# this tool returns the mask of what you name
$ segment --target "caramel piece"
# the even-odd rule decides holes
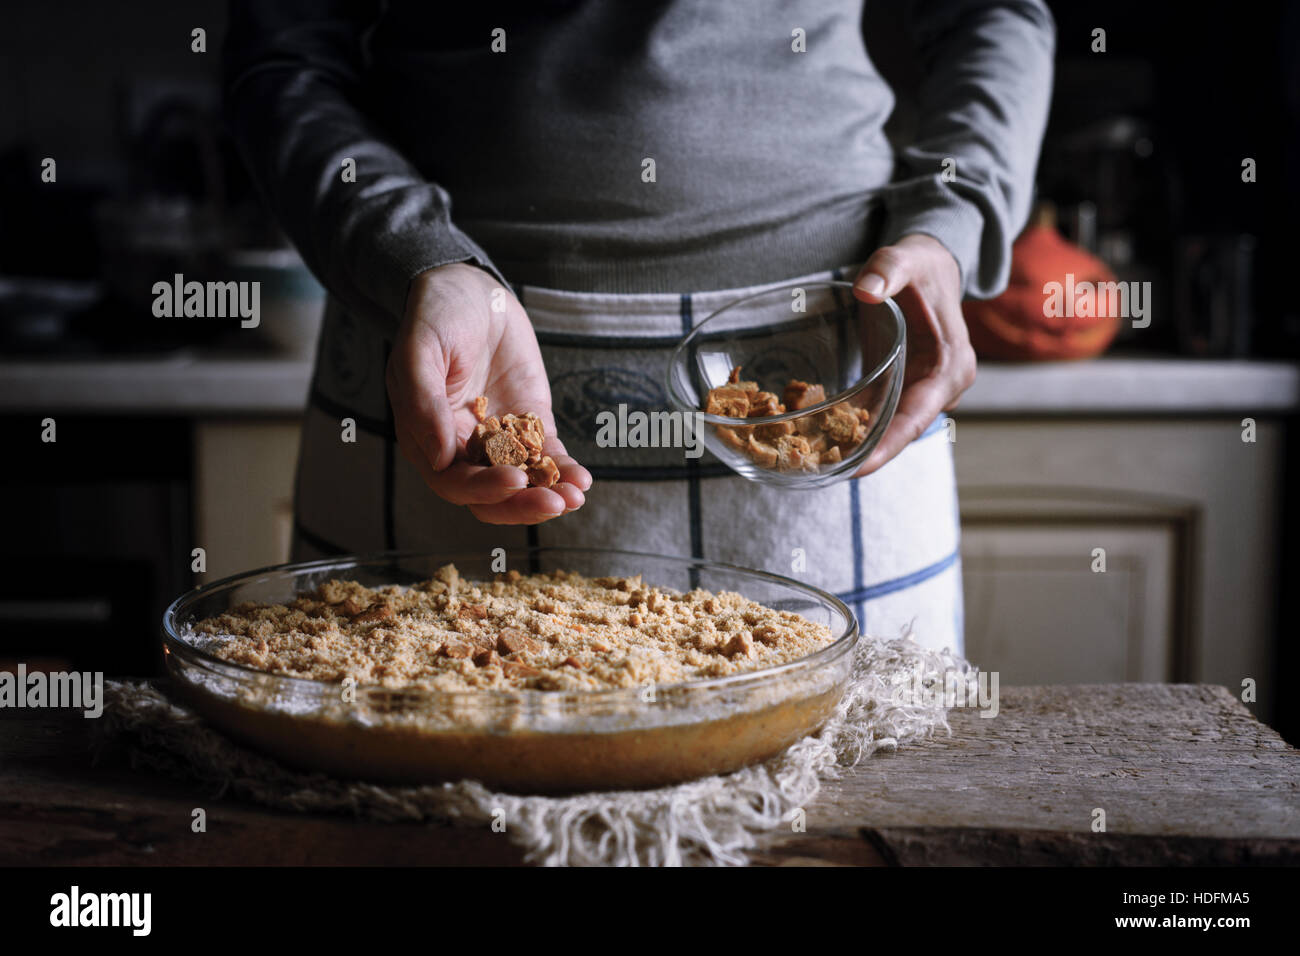
[[[732,418],[748,418],[750,406],[748,392],[728,387],[720,387],[712,390],[708,393],[705,411],[708,414]]]
[[[502,671],[506,677],[517,678],[525,678],[537,676],[542,672],[539,669],[517,661],[503,660],[501,663]]]
[[[369,624],[391,619],[395,616],[394,609],[388,603],[379,602],[372,605],[367,609],[353,618],[355,624]]]
[[[802,417],[794,420],[797,433],[803,435],[811,440],[822,437],[823,433],[819,421],[820,415],[806,415]]]
[[[788,435],[777,439],[775,443],[778,470],[788,471],[809,470],[809,464],[808,460],[813,453],[806,437],[795,435]],[[816,468],[815,460],[810,467]]]
[[[748,417],[771,416],[783,413],[785,409],[773,392],[760,391],[750,395]]]
[[[742,366],[734,366],[729,374],[728,383],[743,392],[749,392],[758,391],[757,382],[739,381],[739,375]]]
[[[530,486],[546,488],[550,488],[558,482],[560,477],[559,468],[550,456],[544,456],[537,464],[526,467],[525,471],[529,479]]]
[[[755,426],[754,431],[755,436],[761,441],[768,442],[773,442],[782,437],[792,435],[796,432],[796,424],[790,420],[785,422],[778,422]]]
[[[825,401],[826,397],[824,387],[819,384],[811,384],[798,380],[792,380],[785,388],[783,397],[785,406],[791,410],[800,410]]]
[[[715,429],[717,434],[725,445],[737,451],[744,451],[748,446],[748,434],[744,438],[738,433],[738,429],[719,426]]]
[[[754,644],[750,635],[743,632],[735,634],[724,643],[719,649],[720,653],[728,657],[743,656],[750,659],[754,653]]]
[[[483,453],[491,465],[510,465],[519,466],[524,464],[528,458],[527,448],[520,442],[516,436],[504,430],[485,436]]]
[[[487,405],[486,397],[480,396],[472,402],[473,412],[479,421],[466,441],[466,457],[473,463],[484,465],[507,465],[521,468],[528,476],[530,485],[538,487],[552,487],[559,479],[559,470],[554,461],[543,453],[545,442],[545,429],[540,417],[531,412],[521,415],[507,414],[501,417],[485,417]]]
[[[770,468],[776,466],[778,459],[778,454],[775,448],[770,445],[760,442],[751,434],[748,444],[748,450],[751,456],[761,466]]]
[[[473,646],[467,643],[457,642],[445,642],[439,650],[442,656],[454,659],[461,659],[470,658],[474,652]]]
[[[840,444],[853,442],[861,426],[857,416],[851,408],[841,405],[837,405],[823,412],[820,417],[821,426],[831,441]]]
[[[545,438],[544,427],[539,417],[531,412],[521,416],[507,414],[502,419],[502,428],[513,435],[527,451],[526,461],[533,463],[541,459]]]
[[[514,653],[536,653],[542,649],[541,643],[518,629],[506,627],[502,629],[498,636],[497,643],[497,650],[502,656]]]

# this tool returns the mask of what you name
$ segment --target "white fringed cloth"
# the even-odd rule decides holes
[[[796,810],[813,804],[824,781],[845,772],[880,749],[893,749],[948,728],[944,694],[913,694],[917,677],[927,686],[975,679],[975,668],[953,653],[928,650],[906,635],[889,641],[864,637],[858,645],[852,682],[832,719],[818,732],[764,763],[734,772],[655,790],[593,793],[561,797],[528,796],[494,792],[473,781],[423,786],[381,785],[294,770],[234,743],[148,681],[107,682],[104,719],[98,722],[104,743],[125,745],[133,765],[199,780],[219,793],[282,810],[343,813],[378,821],[419,821],[487,828],[504,813],[507,835],[524,849],[527,861],[543,865],[742,865],[767,834],[789,830]]]

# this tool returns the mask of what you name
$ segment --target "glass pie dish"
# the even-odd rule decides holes
[[[284,603],[330,579],[354,580],[368,586],[411,585],[429,579],[440,566],[454,562],[464,580],[489,582],[502,567],[500,553],[390,553],[336,558],[265,568],[212,583],[181,596],[165,611],[162,628],[165,663],[176,690],[199,714],[233,738],[290,766],[352,778],[388,782],[421,783],[474,779],[496,789],[535,794],[649,788],[734,770],[774,755],[821,727],[834,711],[849,682],[859,628],[849,609],[834,596],[789,578],[703,560],[602,549],[534,548],[506,550],[504,567],[526,573],[563,570],[590,576],[642,576],[646,584],[683,592],[695,588],[735,592],[773,608],[793,612],[830,629],[831,643],[814,653],[780,665],[721,677],[654,686],[585,691],[509,690],[434,691],[418,687],[356,686],[350,701],[341,684],[279,675],[228,662],[211,652],[219,637],[193,632],[193,624],[246,602]]]
[[[903,384],[906,355],[906,329],[902,313],[891,299],[869,304],[854,297],[850,282],[814,281],[774,288],[731,302],[698,324],[679,344],[669,360],[666,389],[673,410],[688,414],[701,413],[705,448],[746,479],[785,488],[817,489],[852,476],[880,441],[895,412]],[[727,401],[737,388],[749,390],[749,401]]]

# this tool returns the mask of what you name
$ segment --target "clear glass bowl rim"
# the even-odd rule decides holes
[[[308,572],[416,560],[433,561],[439,565],[464,560],[483,561],[482,551],[394,550],[342,556],[268,566],[226,577],[187,591],[169,604],[162,617],[162,637],[165,651],[231,679],[273,684],[277,689],[317,698],[337,698],[340,684],[279,674],[225,661],[182,639],[176,624],[179,612],[200,599],[270,575],[300,576]],[[856,618],[846,605],[832,594],[789,577],[732,564],[682,556],[614,549],[554,546],[507,548],[507,555],[562,556],[566,554],[607,555],[676,563],[686,569],[714,570],[754,577],[797,590],[840,613],[847,626],[826,647],[790,662],[716,678],[655,685],[656,695],[742,689],[749,685],[762,685],[839,660],[856,646],[860,633]],[[580,701],[594,706],[634,702],[645,689],[641,686],[590,691],[508,690],[440,691],[417,687],[387,687],[375,684],[357,684],[357,696],[397,695],[434,704],[497,706],[541,705],[551,701]]]
[[[840,280],[820,280],[812,282],[796,282],[763,290],[733,301],[715,311],[693,328],[676,347],[669,359],[666,377],[666,389],[670,402],[680,410],[699,413],[707,424],[726,426],[749,425],[753,426],[794,420],[841,403],[869,387],[896,362],[906,340],[906,327],[902,312],[892,298],[884,297],[879,304],[886,305],[894,319],[894,338],[887,356],[870,372],[846,389],[813,406],[770,416],[757,416],[746,418],[734,418],[709,414],[693,406],[676,390],[674,371],[685,363],[685,352],[709,324],[729,310],[745,305],[755,299],[798,288],[820,287],[846,289],[851,296],[854,283]],[[873,305],[878,303],[858,302],[864,305]]]

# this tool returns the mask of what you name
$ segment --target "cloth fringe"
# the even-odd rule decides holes
[[[527,861],[548,866],[573,865],[742,865],[764,836],[791,824],[799,808],[808,808],[824,783],[881,749],[892,749],[948,728],[944,694],[914,694],[913,687],[975,680],[975,668],[956,654],[925,649],[907,633],[893,640],[861,639],[856,654],[852,681],[835,714],[817,735],[807,737],[767,762],[734,772],[649,791],[608,792],[552,797],[497,793],[473,781],[421,786],[382,785],[293,770],[234,743],[147,681],[107,682],[104,718],[99,723],[102,747],[125,742],[133,765],[198,780],[225,795],[284,810],[345,813],[376,821],[438,822],[485,827],[504,819],[508,836],[524,849]]]

